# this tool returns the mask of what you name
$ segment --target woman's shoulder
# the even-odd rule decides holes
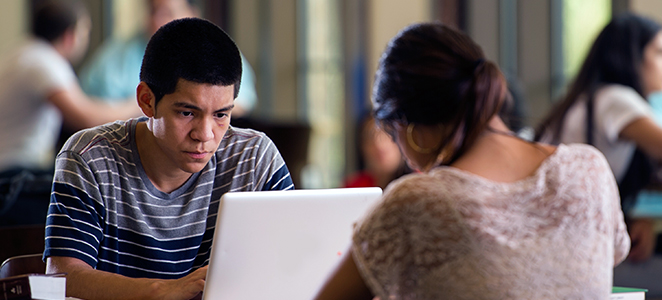
[[[587,144],[583,143],[562,143],[557,146],[556,151],[547,158],[546,161],[549,161],[555,164],[563,164],[569,161],[577,161],[581,160],[594,161],[604,161],[606,164],[606,158],[602,152],[592,145]]]
[[[401,228],[408,228],[412,230],[417,230],[434,223],[443,223],[447,226],[457,221],[457,214],[452,203],[454,198],[449,194],[450,190],[446,184],[428,173],[415,173],[406,175],[392,182],[384,190],[381,200],[375,204],[357,224],[356,231],[362,233],[355,238],[371,232],[379,231],[391,226],[387,224],[397,224]],[[420,224],[427,224],[421,228]]]
[[[610,106],[609,102],[610,103],[626,103],[627,105],[638,104],[643,104],[647,103],[645,99],[634,89],[628,86],[617,84],[610,84],[604,86],[597,91],[594,98],[598,99],[597,104],[599,106]]]
[[[433,172],[424,173],[416,172],[404,175],[390,183],[384,191],[383,197],[385,204],[398,206],[432,202],[439,204],[451,193],[456,193],[466,188],[467,181],[458,176],[454,176],[450,167],[440,167]]]
[[[559,151],[559,156],[566,157],[574,157],[578,156],[583,157],[594,157],[598,159],[601,157],[604,158],[604,155],[595,147],[591,145],[583,143],[569,143],[565,144],[561,144],[557,147],[557,151]]]
[[[609,176],[613,176],[608,161],[602,152],[592,145],[580,143],[570,143],[568,144],[560,144],[554,154],[549,157],[551,169],[561,170],[566,174],[570,175],[576,172],[591,172],[595,176],[599,174],[608,174]]]
[[[597,94],[598,96],[607,95],[624,95],[628,96],[641,98],[641,97],[637,91],[631,87],[625,85],[617,84],[610,84],[602,86],[599,90],[598,88]]]

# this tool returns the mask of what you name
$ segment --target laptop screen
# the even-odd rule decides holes
[[[335,189],[322,189],[226,193],[221,199],[203,299],[311,299],[335,268],[351,244],[353,226],[382,195],[381,188],[339,188]]]

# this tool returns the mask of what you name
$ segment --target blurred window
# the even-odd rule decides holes
[[[604,26],[609,22],[612,16],[612,0],[563,0],[563,10],[562,14],[563,22],[562,34],[563,42],[563,72],[566,84],[571,82],[575,77],[589,50],[595,39]]]
[[[318,179],[312,182],[304,183],[304,188],[311,188],[334,187],[339,186],[343,177],[345,161],[344,116],[344,79],[343,75],[341,19],[340,10],[341,1],[333,0],[298,0],[298,7],[300,12],[298,25],[299,35],[299,86],[300,104],[299,111],[304,113],[312,129],[309,160],[310,164],[305,177]]]

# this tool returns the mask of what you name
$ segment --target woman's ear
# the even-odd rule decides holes
[[[155,113],[155,98],[154,94],[146,83],[141,81],[137,87],[136,93],[137,97],[137,102],[143,113],[148,117],[154,117]]]

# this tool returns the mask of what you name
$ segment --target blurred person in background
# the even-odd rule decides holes
[[[358,142],[359,146],[361,170],[355,174],[348,177],[344,185],[346,188],[357,187],[380,187],[384,190],[390,182],[411,171],[406,165],[397,145],[389,135],[377,126],[373,117],[368,114],[361,123]]]
[[[149,38],[163,25],[173,20],[188,17],[196,17],[200,14],[198,9],[191,0],[146,0],[149,14],[146,19],[145,29],[138,32],[128,39],[112,38],[103,43],[81,70],[80,78],[81,86],[86,93],[109,101],[135,96],[137,86],[140,81],[138,77],[143,56]],[[233,114],[234,118],[246,116],[253,108],[257,100],[257,94],[255,90],[255,75],[250,65],[242,55],[242,64],[243,68],[241,89],[235,103]]]
[[[113,105],[92,100],[80,88],[71,63],[77,63],[87,50],[91,23],[88,12],[81,2],[72,0],[36,0],[31,19],[32,36],[7,55],[0,65],[0,161],[0,225],[13,225],[45,222],[50,190],[57,140],[63,123],[70,128],[81,129],[140,115],[139,106],[133,101],[119,102]]]
[[[614,285],[633,286],[649,289],[647,296],[662,297],[662,257],[654,252],[657,234],[654,229],[654,220],[629,216],[638,194],[650,181],[653,168],[650,159],[662,162],[662,128],[656,124],[652,108],[646,100],[649,95],[662,90],[662,26],[651,19],[629,13],[615,17],[598,35],[568,93],[542,122],[535,135],[538,140],[553,143],[587,143],[595,146],[604,154],[619,185],[619,192],[632,244],[627,261],[614,269]]]

